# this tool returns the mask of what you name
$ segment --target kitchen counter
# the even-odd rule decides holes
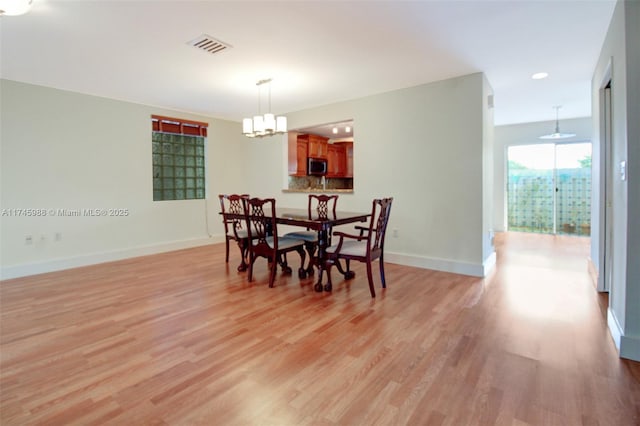
[[[320,193],[324,194],[337,193],[353,193],[353,178],[327,178],[316,176],[289,176],[289,180],[287,188],[283,189],[283,192],[294,193]]]

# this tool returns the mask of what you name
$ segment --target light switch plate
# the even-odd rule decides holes
[[[624,161],[620,161],[620,177],[622,181],[625,181],[626,179],[626,161],[622,160]]]

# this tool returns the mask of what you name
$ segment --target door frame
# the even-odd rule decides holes
[[[611,87],[613,83],[612,76],[612,60],[610,59],[605,69],[599,91],[599,128],[600,176],[598,189],[599,211],[599,241],[597,254],[599,270],[596,289],[600,292],[610,292],[611,284],[613,270],[612,266],[615,255],[612,242],[614,229],[612,191],[613,174],[615,169],[612,163],[613,113]]]

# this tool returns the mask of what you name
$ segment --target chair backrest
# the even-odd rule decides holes
[[[321,195],[309,194],[308,199],[308,214],[309,219],[314,218],[313,214],[315,211],[319,218],[327,218],[330,211],[335,217],[336,211],[336,206],[338,195]]]
[[[225,233],[228,234],[233,231],[237,239],[237,231],[244,228],[246,221],[242,218],[234,217],[229,217],[227,213],[235,215],[244,215],[243,199],[249,198],[249,194],[220,194],[218,195],[220,203],[223,223],[225,227]]]
[[[257,255],[267,255],[278,247],[278,242],[276,216],[276,200],[272,198],[263,199],[257,198],[245,198],[243,201],[243,209],[251,248]],[[270,240],[273,244],[268,244]]]
[[[368,231],[369,239],[369,245],[368,249],[374,257],[378,256],[383,250],[386,231],[393,199],[391,196],[390,198],[374,199],[372,203],[372,213]]]

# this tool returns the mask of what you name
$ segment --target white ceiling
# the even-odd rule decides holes
[[[272,78],[272,111],[285,113],[482,71],[495,90],[495,125],[555,119],[554,105],[562,105],[559,118],[582,117],[591,115],[590,81],[615,4],[614,0],[409,1],[386,1],[130,1],[124,0],[78,1],[35,0],[28,15],[0,17],[1,55],[0,71],[2,78],[234,120],[257,113],[258,79]],[[233,46],[212,56],[185,43],[205,33]],[[540,70],[551,74],[546,80],[534,81],[529,77]]]

